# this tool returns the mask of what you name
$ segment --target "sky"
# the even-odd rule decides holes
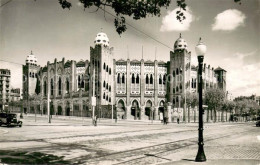
[[[176,1],[172,1],[170,5],[167,9],[162,9],[160,17],[152,16],[136,21],[129,17],[126,17],[127,27],[127,31],[120,36],[116,33],[114,25],[114,17],[105,13],[101,10],[95,12],[95,7],[84,10],[84,9],[77,0],[69,0],[72,4],[72,8],[69,10],[62,9],[57,0],[2,0],[1,5],[6,4],[0,8],[0,61],[0,68],[10,68],[13,79],[11,83],[13,87],[22,87],[21,64],[25,63],[26,56],[32,51],[38,60],[38,64],[42,66],[46,65],[48,61],[53,62],[56,57],[58,61],[65,57],[65,60],[89,60],[90,52],[90,47],[94,45],[94,41],[96,34],[102,30],[108,35],[110,42],[110,47],[114,47],[114,59],[127,58],[140,60],[142,57],[146,60],[156,60],[169,61],[172,48],[180,33],[188,44],[188,50],[191,51],[193,64],[197,65],[196,53],[194,49],[200,37],[207,47],[207,52],[204,58],[205,63],[210,65],[215,68],[219,66],[227,71],[227,89],[234,97],[242,95],[246,96],[254,94],[260,95],[260,36],[259,32],[260,16],[260,0],[242,0],[241,6],[232,0],[187,0],[188,8],[185,13],[186,19],[183,23],[178,22],[175,14],[177,10]],[[2,61],[9,61],[17,64],[6,63]],[[112,12],[108,7],[108,12]],[[153,40],[155,39],[162,43]]]

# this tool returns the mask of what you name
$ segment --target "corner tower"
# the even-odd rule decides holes
[[[188,50],[188,44],[182,37],[180,33],[180,37],[175,41],[174,46],[174,51],[170,51],[170,65],[168,71],[168,75],[170,75],[168,81],[168,92],[167,90],[168,96],[168,102],[171,102],[173,106],[177,108],[181,107],[181,95],[185,93],[188,90],[190,90],[190,71],[191,65],[190,67],[191,58],[191,54]]]
[[[113,100],[114,103],[114,75],[113,54],[113,48],[109,48],[109,40],[106,34],[102,32],[101,32],[97,34],[94,42],[95,46],[90,48],[90,73],[92,80],[90,84],[90,97],[94,96],[93,95],[93,90],[95,90],[96,102],[97,110],[101,110],[101,106],[103,110],[108,108],[109,107],[104,105],[111,105]],[[93,78],[95,82],[95,89],[93,89]],[[103,111],[103,113],[107,113],[105,112]]]

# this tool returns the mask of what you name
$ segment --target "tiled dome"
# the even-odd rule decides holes
[[[32,64],[37,65],[37,59],[33,54],[31,50],[31,54],[27,56],[26,60],[26,64]]]
[[[187,49],[188,46],[186,41],[181,37],[181,33],[180,36],[175,42],[174,46],[174,50],[182,50]]]
[[[100,45],[109,46],[109,40],[106,34],[102,32],[101,32],[99,33],[98,33],[96,37],[94,42],[95,44],[96,45]]]

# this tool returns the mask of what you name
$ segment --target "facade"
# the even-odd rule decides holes
[[[0,110],[4,110],[4,107],[7,106],[10,100],[9,101],[10,93],[10,89],[11,89],[10,85],[11,73],[9,69],[0,69]]]
[[[182,103],[182,96],[187,92],[196,93],[198,85],[197,76],[197,67],[191,64],[191,53],[188,49],[188,45],[181,35],[175,42],[173,51],[170,52],[170,61],[166,62],[156,60],[152,61],[123,59],[115,60],[113,56],[113,49],[110,45],[109,40],[106,34],[102,32],[97,34],[94,42],[95,46],[90,48],[90,61],[86,60],[74,61],[65,61],[64,57],[61,62],[55,59],[53,63],[48,62],[46,67],[38,67],[36,58],[31,55],[27,57],[26,64],[24,69],[29,81],[25,82],[24,93],[29,96],[35,95],[36,86],[39,86],[40,92],[32,101],[31,109],[35,109],[39,113],[47,114],[47,94],[50,93],[51,105],[51,113],[60,115],[87,116],[92,116],[92,109],[95,109],[95,113],[101,117],[111,117],[112,105],[114,105],[114,111],[117,118],[122,119],[155,120],[162,119],[163,115],[174,120],[172,116],[178,116],[182,118],[185,114]],[[226,74],[226,70],[219,68],[215,69],[205,64],[203,70],[203,81],[204,79],[203,89],[214,88],[218,87],[226,91],[226,86],[225,80]],[[94,108],[92,105],[92,97],[96,98]],[[220,75],[222,79],[218,78]]]

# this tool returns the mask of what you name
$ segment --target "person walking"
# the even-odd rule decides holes
[[[97,126],[97,115],[95,115],[94,120],[94,126]]]
[[[179,124],[179,116],[177,119],[177,123]]]

